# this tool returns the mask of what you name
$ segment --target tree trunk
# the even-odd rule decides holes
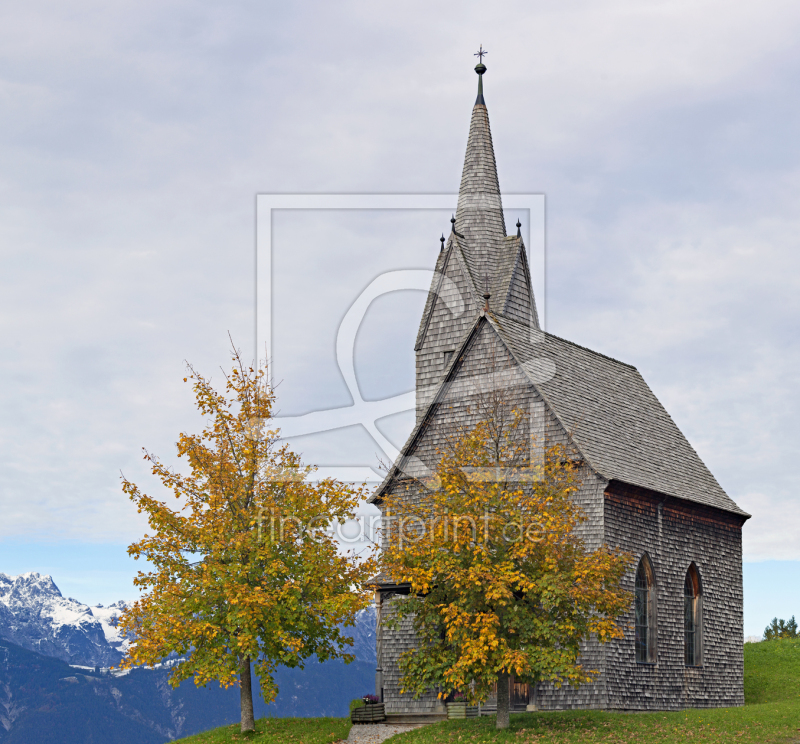
[[[498,675],[497,684],[497,706],[496,729],[507,729],[509,726],[509,710],[510,706],[509,693],[509,677],[508,673],[502,672]]]
[[[241,732],[254,731],[254,716],[252,692],[250,658],[247,657],[241,661],[240,672],[240,697],[241,719]]]

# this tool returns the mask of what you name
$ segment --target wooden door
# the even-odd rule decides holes
[[[512,675],[510,679],[510,708],[512,709],[525,708],[529,702],[529,685],[525,683],[517,683]]]

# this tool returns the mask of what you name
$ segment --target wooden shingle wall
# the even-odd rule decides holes
[[[452,233],[442,261],[441,273],[448,280],[438,285],[440,291],[428,300],[434,307],[429,317],[423,317],[419,340],[421,344],[416,353],[416,407],[418,420],[425,412],[445,371],[445,352],[456,350],[475,321],[478,310],[461,253],[454,244],[455,239]]]
[[[582,645],[580,663],[585,669],[597,670],[600,674],[593,683],[574,688],[568,685],[557,686],[553,683],[540,683],[537,692],[537,705],[544,710],[585,709],[607,709],[607,694],[605,678],[606,648],[594,639],[590,639]],[[576,533],[583,541],[587,549],[594,550],[602,546],[604,539],[603,519],[604,521],[603,494],[608,482],[585,465],[580,470],[580,488],[574,499],[583,510],[586,520],[576,528]],[[560,431],[563,438],[563,431],[557,423],[553,427],[553,433]]]
[[[636,664],[632,629],[627,631],[625,640],[608,645],[606,670],[609,708],[630,710],[673,710],[688,707],[723,707],[743,705],[743,626],[742,613],[741,530],[742,518],[699,505],[672,499],[644,490],[613,483],[606,491],[606,539],[640,557],[646,550],[654,569],[656,590],[657,660],[654,665]],[[686,668],[684,661],[684,632],[683,609],[685,575],[693,561],[699,571],[702,589],[702,667]],[[626,576],[627,588],[633,589],[635,563]],[[633,601],[623,622],[633,624]]]
[[[381,645],[382,653],[378,663],[383,671],[383,697],[386,707],[386,712],[392,714],[435,714],[443,712],[443,707],[438,699],[436,691],[432,691],[415,700],[412,694],[402,692],[402,684],[400,680],[399,658],[405,652],[415,647],[416,639],[411,620],[405,617],[396,628],[389,628],[384,621],[381,631],[382,635]],[[393,616],[396,603],[404,601],[403,596],[387,592],[382,594],[381,618],[389,619]]]

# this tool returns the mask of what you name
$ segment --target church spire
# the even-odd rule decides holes
[[[456,214],[455,231],[464,238],[465,249],[474,267],[482,275],[490,264],[496,242],[506,236],[497,172],[487,109],[483,95],[483,76],[487,69],[481,60],[475,68],[479,78],[478,95],[473,109]],[[487,53],[481,48],[478,57]]]

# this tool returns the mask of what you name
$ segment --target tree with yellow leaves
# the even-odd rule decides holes
[[[382,499],[384,545],[382,573],[409,587],[409,597],[395,602],[390,625],[411,618],[419,644],[399,659],[403,689],[418,696],[435,688],[441,699],[454,692],[462,692],[472,703],[485,702],[495,684],[497,691],[497,729],[509,726],[509,677],[534,685],[542,680],[577,686],[592,681],[598,673],[580,664],[581,643],[592,636],[601,642],[623,636],[617,620],[629,605],[629,597],[619,584],[631,557],[605,546],[588,551],[575,530],[584,518],[573,497],[579,486],[580,462],[562,445],[549,447],[532,467],[526,417],[494,395],[474,428],[461,430],[448,438],[434,475],[421,493],[397,492]]]
[[[215,679],[225,687],[240,682],[241,731],[254,730],[251,672],[253,662],[265,702],[273,701],[278,691],[273,678],[277,666],[301,667],[312,654],[320,661],[335,658],[353,661],[345,648],[353,642],[341,628],[354,625],[356,612],[368,605],[369,595],[360,587],[375,570],[373,561],[339,551],[333,527],[351,517],[365,491],[329,478],[314,483],[309,477],[315,468],[306,466],[270,426],[275,397],[263,369],[247,368],[234,351],[234,368],[226,378],[225,393],[215,391],[210,381],[188,366],[198,409],[207,419],[201,434],[181,434],[177,443],[178,456],[188,460],[187,475],[168,468],[154,454],[144,451],[154,473],[179,501],[175,508],[147,495],[123,476],[123,490],[147,517],[152,531],[127,549],[137,559],[143,555],[152,565],[152,571],[140,572],[134,582],[145,593],[120,619],[120,628],[136,639],[122,663],[123,668],[157,663],[176,653],[181,660],[174,666],[169,682],[174,686],[191,677],[201,686]]]

